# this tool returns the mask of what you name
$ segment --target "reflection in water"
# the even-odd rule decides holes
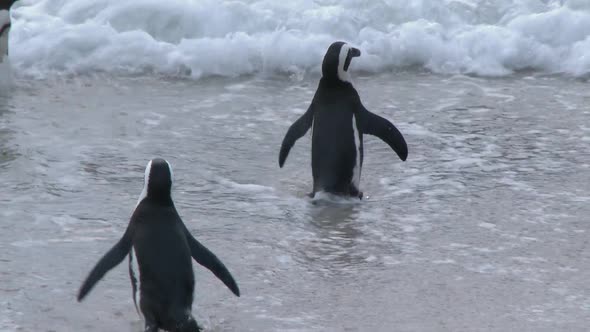
[[[326,262],[337,267],[347,267],[358,263],[363,259],[357,255],[355,248],[357,244],[357,239],[363,235],[358,227],[359,205],[340,204],[332,202],[318,201],[314,201],[314,205],[310,209],[310,225],[315,236],[306,246],[303,254],[307,260],[314,261]]]
[[[384,210],[373,205],[368,201],[359,202],[346,200],[346,202],[329,200],[321,200],[313,202],[308,214],[309,220],[306,227],[313,236],[305,239],[299,254],[304,255],[306,263],[315,263],[321,265],[313,267],[327,274],[338,274],[356,270],[360,267],[368,264],[372,266],[386,264],[391,261],[403,261],[415,246],[415,239],[408,235],[415,231],[406,225],[407,221],[399,220],[389,214],[388,210]]]
[[[310,212],[310,216],[312,217],[311,223],[319,229],[328,232],[328,233],[334,230],[339,230],[349,238],[356,238],[362,233],[353,227],[353,222],[359,217],[358,208],[360,204],[341,204],[316,201]]]

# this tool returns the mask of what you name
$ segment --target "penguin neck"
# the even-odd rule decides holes
[[[148,194],[145,199],[149,201],[150,203],[161,206],[174,206],[173,200],[172,199],[170,193],[160,193],[156,194]]]
[[[322,85],[328,87],[345,87],[352,86],[352,82],[340,80],[338,77],[329,77],[323,76],[320,81],[320,85]]]

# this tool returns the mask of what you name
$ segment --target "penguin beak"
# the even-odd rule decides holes
[[[359,49],[355,48],[351,48],[350,51],[351,58],[352,57],[360,57],[361,55],[361,51]]]

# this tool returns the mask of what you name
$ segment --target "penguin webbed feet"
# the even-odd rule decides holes
[[[364,193],[353,187],[348,190],[348,192],[328,191],[331,194],[343,197],[348,197],[357,198],[360,200],[362,200],[364,196]],[[315,194],[317,193],[312,191],[305,196],[309,197],[311,199],[315,198]]]
[[[173,332],[201,332],[202,328],[198,325],[195,319],[191,316],[189,316],[188,320],[176,326],[176,327]]]
[[[363,192],[353,187],[351,187],[349,193],[350,196],[353,197],[359,198],[359,200],[362,200],[364,195],[363,196]]]

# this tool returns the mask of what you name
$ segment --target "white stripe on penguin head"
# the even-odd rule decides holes
[[[144,177],[144,186],[137,203],[136,208],[146,196],[147,197],[148,190],[149,178],[151,171],[152,160],[150,160],[147,165],[145,170]]]
[[[170,163],[166,160],[164,161],[167,163],[170,176],[171,186],[172,186],[174,180],[173,171]]]
[[[350,48],[347,44],[343,44],[340,51],[339,55],[338,66],[338,78],[342,81],[346,82],[350,82],[350,75],[347,70],[346,72],[344,69],[345,64]]]

